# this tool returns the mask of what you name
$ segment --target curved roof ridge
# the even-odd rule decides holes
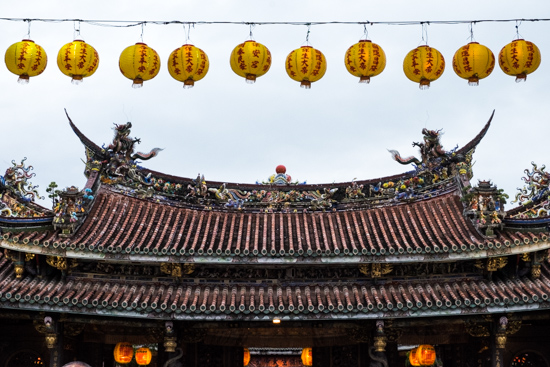
[[[335,183],[303,184],[297,185],[270,185],[250,183],[223,182],[221,181],[208,181],[209,185],[215,186],[225,184],[233,188],[260,187],[271,187],[283,191],[298,187],[306,189],[331,187],[332,188],[346,187],[352,182],[365,185],[375,184],[379,182],[391,181],[413,177],[416,172],[413,170],[402,173],[384,177]],[[105,150],[93,142],[82,133],[71,120],[66,110],[65,111],[71,127],[84,146],[102,158],[105,158]],[[468,143],[463,147],[459,149],[456,153],[465,154],[477,146],[488,131],[495,112],[493,109],[493,112],[482,130]],[[175,182],[190,183],[195,179],[188,177],[176,176],[140,167],[146,175],[150,174],[166,181]]]

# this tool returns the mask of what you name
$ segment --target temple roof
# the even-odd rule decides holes
[[[200,175],[195,179],[180,178],[144,169],[136,163],[136,159],[150,159],[160,152],[155,148],[149,153],[134,153],[133,145],[140,140],[129,137],[131,124],[116,125],[114,142],[103,148],[92,142],[69,120],[71,126],[87,150],[86,174],[88,179],[84,191],[72,186],[61,193],[53,212],[44,212],[42,218],[1,217],[2,247],[20,251],[75,258],[103,259],[112,261],[230,263],[334,263],[383,261],[392,262],[439,261],[489,257],[497,255],[536,251],[550,247],[548,229],[545,223],[529,226],[517,225],[507,232],[502,222],[505,216],[499,192],[489,181],[476,188],[470,188],[472,153],[491,125],[492,116],[479,134],[461,149],[444,151],[439,141],[440,131],[423,129],[424,142],[413,144],[420,147],[422,158],[402,158],[397,151],[391,151],[394,159],[403,164],[414,163],[414,171],[379,179],[324,185],[293,184],[282,165],[266,184],[233,184],[207,181]]]
[[[302,284],[294,282],[228,284],[221,282],[200,283],[175,281],[167,278],[151,281],[120,279],[107,279],[72,276],[64,278],[57,276],[38,277],[29,274],[20,280],[14,276],[12,262],[0,255],[0,307],[4,309],[43,311],[118,317],[122,316],[155,319],[232,320],[269,320],[275,317],[286,319],[342,319],[419,317],[501,313],[536,310],[550,307],[550,270],[547,265],[542,265],[542,273],[539,279],[495,277],[491,280],[465,277],[445,279],[417,280],[396,280],[378,284],[369,279],[350,281],[319,282],[312,284]]]
[[[4,233],[4,247],[22,251],[71,257],[154,262],[159,261],[198,262],[264,263],[315,262],[320,261],[345,262],[352,258],[361,263],[372,257],[384,257],[387,262],[408,262],[426,259],[438,260],[485,257],[495,252],[518,253],[550,247],[547,233],[498,232],[493,238],[481,236],[469,219],[462,215],[463,207],[459,197],[452,191],[429,199],[398,205],[349,211],[254,213],[232,210],[200,210],[130,197],[103,187],[99,191],[94,205],[85,222],[72,237],[65,237],[59,232],[30,231],[16,234]]]

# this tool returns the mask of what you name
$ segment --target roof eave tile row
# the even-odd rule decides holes
[[[13,274],[13,264],[3,256],[0,260],[0,307],[33,309],[41,310],[47,307],[51,311],[87,314],[126,314],[138,317],[158,317],[231,318],[247,315],[258,317],[288,316],[297,315],[307,318],[328,317],[332,318],[369,317],[372,313],[397,316],[446,315],[460,313],[526,310],[549,307],[550,283],[550,272],[547,265],[543,265],[542,276],[538,279],[532,280],[526,277],[519,279],[468,279],[402,281],[376,285],[370,281],[342,283],[316,283],[309,285],[228,284],[220,283],[186,285],[181,283],[137,282],[117,280],[95,280],[87,278],[41,278],[30,275],[18,280]]]
[[[4,240],[9,242],[77,252],[97,257],[93,254],[110,255],[123,258],[128,255],[154,258],[171,256],[180,257],[237,257],[270,258],[382,256],[450,254],[509,248],[547,241],[548,233],[499,232],[495,238],[485,238],[478,233],[469,220],[462,215],[462,205],[456,195],[448,194],[415,203],[364,210],[335,212],[289,213],[266,213],[224,212],[205,210],[193,210],[156,203],[102,190],[85,222],[71,238],[60,237],[57,232],[35,232],[5,233]]]

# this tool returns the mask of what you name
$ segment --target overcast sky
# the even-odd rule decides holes
[[[475,153],[474,180],[489,178],[512,197],[531,161],[550,165],[549,143],[550,77],[550,22],[522,22],[519,26],[520,36],[537,44],[542,54],[542,65],[521,84],[498,68],[475,88],[452,71],[452,58],[456,50],[470,41],[470,25],[428,25],[428,45],[441,51],[447,64],[444,74],[425,91],[405,77],[402,66],[406,53],[423,43],[421,25],[368,25],[368,37],[384,49],[388,61],[385,70],[368,84],[362,84],[344,68],[344,51],[363,37],[363,25],[312,25],[308,43],[323,52],[327,60],[327,73],[307,91],[285,74],[284,61],[289,52],[305,44],[307,27],[302,25],[257,25],[253,31],[254,39],[268,47],[274,57],[270,71],[251,86],[231,70],[228,57],[235,46],[249,38],[248,25],[196,25],[190,32],[190,41],[207,53],[211,67],[205,78],[187,91],[169,75],[166,64],[169,54],[187,40],[182,25],[145,25],[142,40],[159,53],[162,65],[159,75],[136,90],[117,68],[121,50],[141,40],[141,27],[113,28],[80,23],[80,38],[95,47],[101,59],[97,72],[77,87],[59,71],[56,62],[58,49],[75,38],[73,22],[31,22],[30,38],[47,50],[48,65],[44,73],[23,86],[5,67],[0,68],[0,110],[2,114],[0,172],[25,156],[37,175],[33,180],[43,196],[48,183],[55,180],[62,188],[70,185],[83,186],[84,149],[68,125],[64,108],[82,132],[99,145],[111,142],[113,123],[133,122],[132,136],[143,139],[138,149],[145,152],[155,147],[165,148],[157,157],[142,164],[148,168],[184,177],[195,177],[200,172],[207,180],[252,183],[270,176],[278,164],[284,164],[292,178],[310,183],[331,183],[386,176],[410,170],[393,161],[386,149],[398,149],[402,155],[420,155],[410,143],[421,140],[423,127],[445,131],[441,142],[446,150],[465,145],[481,130],[495,109],[493,125]],[[92,2],[32,0],[1,5],[0,17],[148,21],[316,22],[321,21],[416,21],[550,18],[550,4],[546,0],[514,2],[510,0],[420,1],[301,1],[203,0],[183,1],[99,0]],[[516,37],[515,23],[478,23],[474,27],[474,40],[489,47],[495,55]],[[0,51],[27,37],[27,22],[0,21]]]

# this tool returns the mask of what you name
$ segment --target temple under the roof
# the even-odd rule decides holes
[[[0,338],[0,366],[19,366],[16,361],[37,359],[54,367],[76,359],[92,366],[113,365],[115,343],[124,342],[152,347],[154,366],[241,366],[248,357],[250,366],[303,366],[312,347],[313,366],[402,366],[410,362],[409,351],[418,344],[434,345],[437,358],[433,365],[449,367],[547,365],[550,358],[546,329],[550,326],[550,266],[548,259],[550,220],[550,174],[536,164],[525,172],[525,185],[515,197],[516,209],[504,210],[509,196],[489,180],[473,181],[472,162],[475,149],[489,130],[493,116],[467,145],[446,151],[441,141],[441,131],[423,129],[418,157],[402,158],[397,150],[390,150],[391,157],[410,168],[408,172],[382,178],[327,184],[309,184],[294,180],[281,164],[266,181],[249,184],[210,181],[199,173],[195,178],[178,177],[144,168],[140,162],[155,157],[161,149],[137,152],[138,139],[131,137],[131,123],[115,125],[113,142],[99,145],[89,140],[69,118],[70,125],[86,149],[85,184],[58,190],[53,182],[46,191],[53,204],[51,210],[36,203],[39,189],[30,182],[34,174],[25,159],[8,167],[0,180],[0,314],[4,336]]]

